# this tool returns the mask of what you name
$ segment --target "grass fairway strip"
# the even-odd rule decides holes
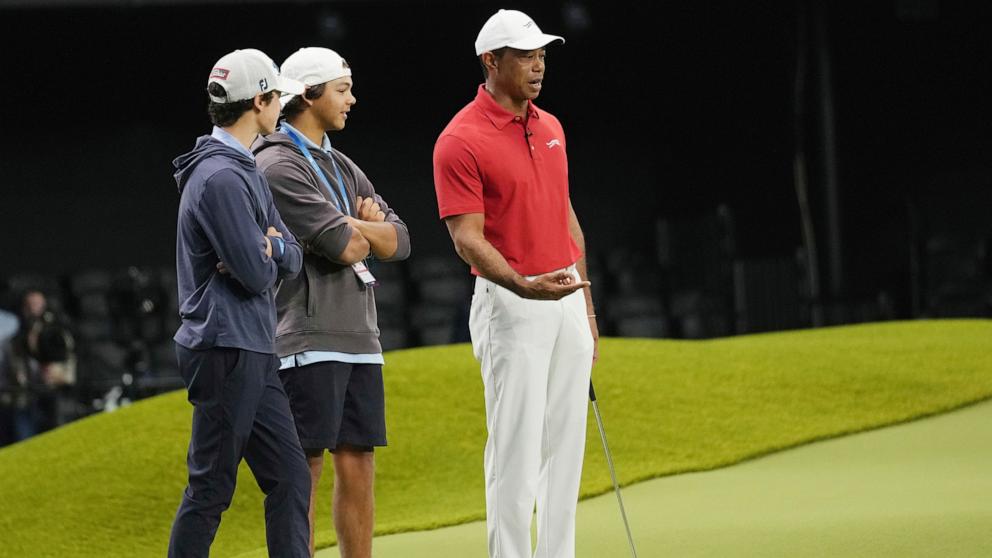
[[[615,460],[624,484],[675,473],[712,469],[799,444],[942,412],[992,395],[992,358],[987,354],[992,322],[983,320],[887,323],[740,337],[708,341],[604,339],[594,377]],[[185,483],[185,451],[189,436],[191,410],[182,391],[147,400],[116,413],[95,416],[0,451],[0,556],[164,556],[171,521]],[[483,518],[482,450],[486,436],[480,371],[467,345],[399,351],[388,355],[385,371],[390,446],[377,453],[377,533],[424,529]],[[212,556],[233,556],[264,547],[262,496],[246,467],[242,468],[234,504],[224,516]],[[582,495],[587,496],[609,491],[610,484],[594,424],[590,419]],[[318,541],[322,547],[334,542],[329,516],[330,474],[323,480]]]
[[[719,470],[654,479],[625,488],[623,495],[640,557],[716,558],[753,555],[765,558],[870,558],[991,557],[992,493],[992,444],[992,402],[987,402],[933,418],[809,445]],[[438,530],[406,533],[377,538],[374,545],[376,558],[487,557],[485,522],[475,522]],[[577,512],[576,558],[626,557],[628,544],[613,493],[582,501]],[[337,558],[336,548],[319,552],[317,558]]]

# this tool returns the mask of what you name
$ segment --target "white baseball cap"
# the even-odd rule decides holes
[[[312,86],[328,82],[343,77],[351,76],[352,72],[346,60],[333,50],[320,47],[304,47],[289,56],[282,64],[282,71],[284,76],[301,82],[305,86]],[[296,94],[281,97],[282,107],[286,105]]]
[[[257,94],[275,91],[292,94],[298,94],[304,91],[303,83],[280,76],[279,68],[275,64],[266,54],[256,49],[240,49],[225,55],[216,62],[208,79],[208,84],[216,83],[222,86],[227,94],[223,97],[208,94],[211,100],[218,103],[227,103],[255,98]]]
[[[500,9],[497,13],[490,17],[480,31],[475,43],[476,55],[504,47],[509,47],[521,50],[533,50],[543,47],[552,42],[557,41],[565,42],[564,38],[559,36],[544,34],[530,17],[520,11]]]

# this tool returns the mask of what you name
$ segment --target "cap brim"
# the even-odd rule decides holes
[[[272,88],[279,91],[282,93],[287,93],[293,95],[301,94],[305,91],[305,87],[303,83],[292,79],[281,76],[278,76],[276,80],[275,87]]]
[[[542,33],[507,45],[506,46],[520,50],[533,50],[544,47],[553,42],[560,41],[563,45],[565,41],[563,37],[545,34]]]

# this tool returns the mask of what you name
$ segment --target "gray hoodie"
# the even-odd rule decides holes
[[[308,351],[331,351],[356,354],[372,354],[381,352],[373,288],[366,288],[350,266],[335,263],[349,242],[352,232],[343,214],[332,200],[332,195],[288,135],[278,132],[258,139],[252,147],[259,168],[266,177],[280,216],[304,249],[303,268],[297,277],[285,281],[278,292],[276,344],[277,354],[282,357]],[[386,220],[396,228],[398,243],[396,253],[387,261],[398,261],[408,258],[410,251],[409,234],[406,225],[375,191],[371,182],[356,164],[338,150],[333,150],[334,159],[340,171],[353,208],[357,196],[374,198],[386,216]],[[310,152],[332,185],[336,188],[336,176],[329,154],[311,147]]]

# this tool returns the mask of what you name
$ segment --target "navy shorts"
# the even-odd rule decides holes
[[[279,374],[288,397],[302,448],[310,455],[318,454],[325,449],[333,452],[340,444],[363,451],[373,451],[373,447],[386,445],[382,364],[357,364],[329,361],[283,369]]]

